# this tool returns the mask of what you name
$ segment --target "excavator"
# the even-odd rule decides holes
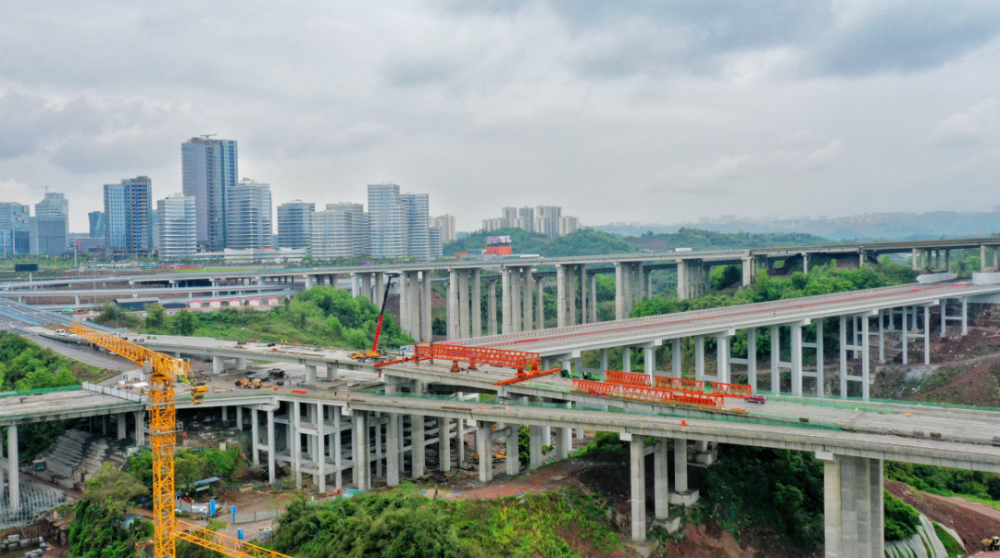
[[[241,378],[235,381],[235,386],[240,388],[247,389],[260,389],[266,385],[262,380],[259,379]]]
[[[995,536],[995,537],[982,540],[981,542],[984,551],[996,551],[1000,550],[1000,536]]]
[[[392,280],[398,276],[398,274],[390,273],[386,282],[385,288],[382,299],[382,304],[378,318],[376,331],[373,345],[371,350],[365,351],[357,351],[349,355],[349,358],[362,362],[369,362],[378,363],[383,362],[386,358],[386,353],[379,345],[380,337],[385,309]]]

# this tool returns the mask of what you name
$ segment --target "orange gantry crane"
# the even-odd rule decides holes
[[[147,369],[150,378],[148,393],[149,441],[152,448],[154,537],[153,542],[155,558],[175,558],[177,539],[187,541],[234,558],[290,558],[285,555],[220,534],[208,531],[196,525],[177,521],[175,514],[174,454],[176,443],[176,409],[174,380],[189,384],[190,366],[187,362],[153,351],[115,335],[99,331],[75,322],[68,330],[109,351],[126,358]],[[202,401],[207,388],[203,386],[192,386],[192,400],[196,405]]]

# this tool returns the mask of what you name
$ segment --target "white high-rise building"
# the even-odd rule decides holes
[[[439,228],[441,231],[441,239],[442,243],[454,242],[456,239],[456,234],[455,215],[444,215],[432,218],[430,226]]]
[[[349,215],[350,219],[349,224],[344,226],[349,227],[349,233],[352,238],[352,256],[358,256],[370,253],[369,241],[368,218],[367,214],[365,214],[363,204],[350,202],[340,202],[336,203],[328,203],[325,209],[342,212]]]
[[[560,225],[560,220],[562,216],[561,207],[557,206],[539,206],[536,212],[535,231],[550,237],[554,237],[559,235]]]
[[[560,219],[559,232],[559,236],[567,235],[577,231],[580,227],[578,217],[568,216],[562,216]]]
[[[54,193],[45,192],[44,199],[35,205],[35,217],[60,217],[65,221],[64,229],[68,235],[69,231],[68,202],[64,197],[64,193]]]
[[[368,185],[368,204],[370,252],[373,257],[392,258],[406,256],[405,227],[402,203],[400,199],[399,185],[391,184]]]
[[[430,253],[431,260],[441,257],[443,253],[443,249],[442,232],[440,228],[436,226],[433,226],[428,229],[428,234]]]
[[[227,248],[235,249],[272,248],[272,231],[271,198],[269,184],[259,183],[245,178],[228,191],[226,231]]]
[[[196,198],[178,193],[157,201],[158,229],[160,242],[159,253],[159,259],[177,261],[194,255],[197,251],[197,221]]]
[[[277,244],[278,248],[289,248],[294,249],[309,248],[311,240],[310,226],[311,220],[311,214],[315,212],[315,204],[304,202],[300,200],[295,200],[278,206],[277,211],[277,219],[278,233]]]
[[[355,225],[356,217],[353,213],[331,209],[324,211],[318,211],[311,214],[311,241],[309,251],[313,258],[323,260],[353,257],[359,255],[355,250],[356,243],[355,234],[358,229]]]
[[[405,226],[406,256],[414,258],[418,261],[427,261],[431,259],[431,253],[429,241],[429,198],[427,194],[404,194],[400,196],[403,209],[403,215]]]

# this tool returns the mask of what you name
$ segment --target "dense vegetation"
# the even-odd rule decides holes
[[[901,540],[908,538],[916,534],[919,523],[919,512],[887,491],[884,491],[884,539],[888,541]]]
[[[71,523],[68,537],[70,558],[132,558],[135,554],[135,542],[143,543],[152,537],[153,527],[151,522],[139,520],[132,522],[127,528],[124,524],[128,503],[136,497],[148,494],[149,490],[129,474],[117,471],[108,463],[88,481],[85,495],[75,506],[76,519]]]
[[[443,255],[448,256],[471,249],[485,249],[488,236],[510,236],[516,254],[537,254],[545,257],[607,254],[637,251],[637,247],[618,236],[590,229],[582,229],[568,235],[550,238],[542,234],[514,228],[509,228],[491,232],[477,232],[448,244],[443,249]]]
[[[903,482],[914,488],[922,491],[945,496],[959,495],[987,501],[1000,502],[1000,475],[982,472],[906,463],[885,462],[885,474],[887,479]]]
[[[367,493],[320,503],[293,502],[279,519],[273,546],[278,551],[301,558],[325,558],[329,556],[396,558],[462,558],[466,557],[567,558],[581,556],[567,541],[564,534],[571,531],[602,554],[610,554],[620,543],[607,521],[605,504],[598,496],[585,496],[573,491],[536,494],[490,500],[474,500],[462,501],[429,499],[418,493],[409,485],[385,493]]]
[[[78,385],[84,381],[99,381],[102,373],[97,368],[62,356],[19,335],[0,330],[0,388],[4,391],[20,391]],[[69,426],[76,421],[51,421],[20,425],[18,439],[19,457],[22,462],[29,462],[49,447],[54,440],[64,433]],[[6,441],[6,427],[2,436]]]
[[[232,481],[234,475],[244,464],[236,447],[224,451],[213,448],[194,450],[182,449],[176,452],[174,465],[175,477],[175,486],[180,490],[189,491],[191,483],[210,477],[217,476],[228,482]],[[129,473],[146,487],[152,487],[152,452],[142,452],[131,457],[129,461]]]
[[[269,311],[229,308],[198,314],[183,309],[171,317],[161,306],[155,304],[149,307],[147,317],[136,327],[146,333],[212,337],[228,339],[349,347],[358,349],[370,347],[373,342],[379,308],[365,297],[353,298],[350,292],[329,287],[318,286],[298,293],[295,298]],[[384,319],[381,341],[382,347],[393,348],[413,343],[412,339],[402,331],[396,318],[387,312]],[[108,324],[118,310],[107,305],[96,321]]]
[[[823,237],[802,233],[750,233],[740,232],[724,233],[692,228],[681,228],[675,233],[666,233],[654,234],[650,231],[638,237],[625,237],[626,241],[643,249],[654,250],[667,250],[680,247],[688,247],[696,249],[722,249],[823,244],[832,244],[836,242]]]

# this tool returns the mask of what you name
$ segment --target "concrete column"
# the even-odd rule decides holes
[[[569,455],[572,449],[572,432],[570,428],[560,427],[555,429],[556,438],[555,443],[556,459],[566,459]]]
[[[425,270],[423,273],[421,303],[421,326],[422,336],[420,340],[427,342],[431,341],[433,336],[432,325],[432,307],[433,297],[432,284],[433,274],[431,270]]]
[[[632,264],[633,288],[633,304],[640,301],[646,297],[645,288],[646,284],[644,271],[642,262],[637,262]]]
[[[454,340],[459,339],[461,335],[459,315],[459,298],[458,300],[459,287],[458,270],[450,269],[449,274],[448,307],[447,305],[448,315],[448,340]]]
[[[421,292],[419,276],[421,272],[415,271],[410,272],[409,293],[410,336],[419,343],[423,338],[422,324],[423,322],[420,310],[420,296]]]
[[[650,378],[650,386],[655,384],[654,378],[655,370],[655,347],[648,346],[643,348],[644,354],[644,369],[646,373]]]
[[[912,269],[916,271],[920,271],[920,261],[919,252],[917,248],[912,249],[911,261]]]
[[[867,315],[862,318],[862,349],[861,353],[862,363],[862,396],[864,400],[869,400],[870,388],[870,354],[869,333],[869,319]]]
[[[497,334],[497,311],[496,288],[497,280],[491,280],[487,282],[488,290],[488,306],[487,329],[488,335],[492,336]]]
[[[941,340],[947,337],[946,332],[947,327],[946,323],[947,313],[947,305],[948,299],[942,298],[940,301],[940,314],[941,320],[940,335]]]
[[[511,429],[511,433],[506,438],[506,474],[509,476],[514,476],[518,474],[520,470],[519,457],[519,434],[518,425],[508,423],[504,426]]]
[[[511,288],[511,273],[510,268],[505,267],[501,268],[502,282],[501,304],[502,318],[502,334],[513,333],[513,317],[511,311]]]
[[[361,273],[360,275],[356,273],[351,273],[351,278],[353,295],[356,299],[359,296],[365,296],[374,302],[374,298],[371,295],[371,274],[367,273]]]
[[[386,481],[388,486],[398,486],[400,479],[400,439],[401,435],[399,415],[395,414],[388,414],[386,445]]]
[[[588,302],[587,289],[588,285],[586,269],[587,265],[583,264],[579,266],[579,270],[580,306],[581,307],[579,324],[584,324],[588,323]]]
[[[535,280],[532,273],[531,268],[524,268],[523,315],[523,326],[522,331],[530,331],[534,330],[533,312],[532,312],[535,301],[534,292],[534,286]]]
[[[291,427],[289,433],[292,464],[297,489],[302,489],[302,472],[301,468],[302,460],[301,458],[302,454],[300,428],[301,423],[300,404],[297,400],[291,403],[292,418]]]
[[[930,365],[930,308],[926,305],[924,308],[924,359],[925,365]]]
[[[577,319],[576,295],[577,289],[577,266],[570,265],[567,269],[566,279],[567,283],[565,290],[567,298],[567,306],[569,314],[568,321],[569,325],[577,325]]]
[[[632,309],[633,297],[633,284],[632,264],[627,263],[622,265],[623,279],[625,306],[625,314],[622,319],[629,317]]]
[[[458,295],[459,305],[459,320],[460,338],[464,339],[471,337],[470,319],[469,272],[468,270],[461,270],[459,273],[459,291]]]
[[[343,478],[342,474],[343,470],[342,439],[342,435],[341,412],[339,407],[330,407],[330,411],[333,415],[334,425],[334,433],[331,439],[332,443],[332,450],[336,472],[335,473],[335,486],[339,491],[343,486]]]
[[[657,521],[667,520],[669,517],[669,504],[668,453],[669,449],[668,439],[664,438],[657,438],[654,442],[654,462],[653,466],[654,482],[654,499],[655,517]]]
[[[756,393],[757,389],[757,358],[756,335],[756,328],[749,328],[747,331],[747,360],[748,382],[752,389],[752,393]]]
[[[545,329],[545,317],[544,294],[546,283],[545,279],[539,277],[536,280],[536,303],[535,314],[537,326],[537,330],[541,330]]]
[[[635,435],[630,435],[631,477],[631,513],[632,521],[631,528],[633,541],[640,542],[645,541],[646,537],[645,473],[645,436]]]
[[[511,304],[512,326],[512,332],[518,332],[522,331],[522,319],[521,315],[522,305],[523,268],[513,268],[511,275]]]
[[[401,271],[399,279],[399,312],[400,326],[401,330],[409,334],[413,337],[411,323],[411,293],[408,282],[410,272],[406,271]]]
[[[626,318],[627,316],[625,300],[624,279],[624,265],[620,262],[615,262],[615,285],[616,290],[615,303],[616,312],[615,317],[616,320],[621,320]]]
[[[491,439],[493,423],[481,421],[477,421],[477,431],[476,436],[477,452],[479,456],[479,481],[485,483],[493,481],[493,474],[492,439]]]
[[[803,375],[802,362],[802,326],[798,324],[791,325],[791,362],[792,366],[791,377],[791,391],[793,396],[802,396]]]
[[[423,476],[426,466],[425,459],[426,455],[425,448],[425,419],[423,415],[411,415],[411,478],[418,479]]]
[[[980,245],[980,272],[984,271],[987,267],[987,260],[986,256],[987,254],[985,245]]]
[[[556,264],[557,278],[557,327],[561,328],[569,325],[569,316],[567,304],[566,266]]]
[[[382,307],[385,290],[385,275],[381,272],[377,272],[375,275],[375,286],[374,301],[377,306]]]
[[[672,362],[671,377],[680,378],[682,373],[682,349],[681,345],[682,341],[680,338],[672,339],[671,354]]]
[[[252,463],[255,467],[259,465],[259,449],[260,445],[259,434],[259,423],[258,410],[255,408],[251,408],[251,429],[252,445],[251,449],[252,457]]]
[[[727,335],[721,335],[717,337],[717,381],[724,383],[731,383],[730,378],[731,374],[730,361],[730,337]]]
[[[214,356],[212,357],[213,369],[213,373],[220,374],[224,372],[224,361],[223,357]]]
[[[704,336],[695,336],[695,379],[698,381],[704,381],[705,377],[705,357]]]
[[[124,413],[120,413],[116,415],[117,437],[119,441],[127,439],[126,422],[127,424],[126,414]]]
[[[622,347],[622,370],[626,372],[631,372],[631,348],[627,346]]]
[[[847,397],[847,345],[846,322],[846,316],[839,316],[839,326],[840,378],[840,396],[842,399]]]
[[[267,413],[267,441],[268,461],[269,483],[273,485],[276,481],[276,460],[274,411],[270,410]]]
[[[237,358],[236,361],[236,368],[240,371],[247,370],[247,359],[245,358]]]
[[[945,250],[945,271],[947,272],[951,272],[950,250]]]
[[[542,462],[542,454],[541,447],[543,443],[542,436],[543,426],[529,426],[529,470],[534,470],[541,466]]]
[[[674,492],[680,495],[684,495],[689,491],[687,469],[688,462],[687,457],[687,438],[674,438],[674,445],[675,487]]]
[[[307,364],[305,365],[306,373],[306,385],[316,385],[317,369],[317,365]]]
[[[690,298],[689,289],[688,265],[686,260],[680,259],[682,260],[677,260],[677,290],[679,300],[685,300]]]
[[[780,388],[780,326],[774,325],[771,328],[771,392],[774,394],[780,394]]]
[[[372,486],[370,468],[370,460],[371,448],[369,426],[369,417],[367,413],[362,411],[354,411],[352,415],[354,430],[352,435],[354,439],[353,448],[353,480],[358,490],[370,490]]]
[[[884,554],[884,493],[882,485],[883,464],[881,460],[828,454],[823,458],[824,468],[824,511],[825,557],[830,558],[882,558]]]
[[[472,279],[470,298],[471,306],[471,337],[477,338],[482,336],[481,281],[481,270],[477,268],[471,271]]]
[[[609,369],[608,356],[608,349],[604,348],[600,350],[600,368],[603,372]]]
[[[590,292],[589,290],[590,301],[588,306],[589,314],[589,323],[597,323],[597,273],[590,275]]]
[[[19,484],[19,478],[18,429],[17,424],[8,426],[8,480],[9,502],[11,514],[16,514],[20,509]],[[125,415],[120,415],[123,419]]]
[[[135,438],[136,446],[139,447],[146,445],[145,436],[145,426],[144,421],[145,415],[145,411],[134,411],[135,431]]]
[[[968,297],[961,297],[961,311],[962,337],[968,334]]]
[[[824,375],[824,343],[823,339],[824,319],[819,317],[816,322],[816,338],[815,342],[816,348],[816,393],[818,397],[823,397],[825,380]],[[880,324],[880,332],[881,330],[881,322]]]

